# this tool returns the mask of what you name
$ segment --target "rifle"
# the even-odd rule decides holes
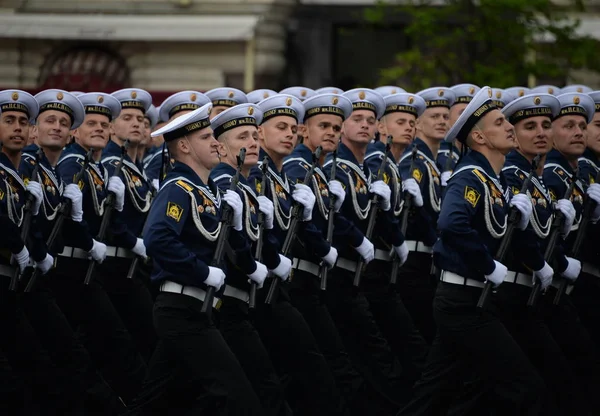
[[[547,246],[544,255],[544,259],[546,262],[550,262],[554,253],[554,250],[560,234],[560,229],[564,220],[564,214],[560,211],[557,210],[553,220]],[[535,282],[526,306],[532,307],[536,305],[541,291],[541,285],[539,282]],[[573,180],[565,192],[564,199],[570,199],[571,195],[576,184],[577,168],[573,175]]]
[[[233,209],[226,203],[222,211],[221,222],[223,224],[218,237],[215,250],[211,264],[214,267],[222,268],[222,264],[225,251],[225,245],[227,242],[233,217]],[[235,174],[231,181],[229,190],[235,191],[238,185],[241,171],[242,170],[246,152],[246,148],[241,148],[238,156],[237,157],[237,169]],[[214,286],[208,286],[206,296],[200,311],[210,317],[212,310],[212,305],[216,289]]]
[[[256,243],[255,256],[254,256],[257,261],[261,261],[262,255],[263,243],[264,221],[264,215],[259,209],[258,216],[258,239]],[[266,191],[266,185],[268,169],[268,158],[269,157],[265,156],[261,165],[262,178],[261,183],[260,196],[264,196]],[[251,282],[249,297],[249,309],[254,309],[256,305],[256,300],[257,282]]]
[[[511,207],[506,230],[495,257],[495,260],[502,263],[504,260],[516,226],[518,221],[519,213],[518,209]],[[521,195],[526,193],[533,176],[535,175],[537,167],[541,158],[541,154],[538,154],[533,160],[531,169],[520,190]],[[477,308],[482,309],[484,308],[491,291],[493,284],[490,280],[486,281],[482,292],[478,300]]]
[[[25,245],[29,234],[33,214],[32,213],[32,206],[35,200],[34,196],[29,193],[25,199],[23,219],[21,227],[21,239]],[[40,146],[36,154],[36,164],[33,170],[30,181],[34,181],[37,179],[43,154],[43,150]],[[9,286],[9,291],[16,291],[18,287],[18,283],[23,276],[18,266],[15,272],[11,279]]]
[[[136,272],[139,264],[140,258],[140,256],[135,256],[131,264],[127,274],[127,279],[132,279]],[[152,199],[155,197],[156,193],[156,189],[150,184]],[[142,229],[142,234],[140,234],[140,238],[143,237],[143,230],[145,227],[148,220],[149,215],[146,215],[146,219],[145,219],[143,228]]]
[[[596,205],[595,201],[588,197],[584,203],[582,216],[574,243],[570,251],[571,257],[578,258],[582,244],[585,238],[589,222]],[[569,283],[567,278],[562,278],[557,292],[553,301],[553,305],[559,305],[562,295],[564,294]],[[595,178],[595,183],[600,183],[600,171]]]
[[[111,220],[112,213],[114,209],[116,201],[116,196],[114,193],[110,192],[106,199],[106,204],[105,209],[97,237],[97,240],[103,242],[105,239],[106,233]],[[121,148],[121,154],[119,164],[115,169],[112,176],[119,177],[124,163],[124,158],[127,152],[127,148],[129,147],[129,141],[127,138]],[[97,262],[95,260],[91,259],[89,263],[84,282],[85,286],[91,283]]]
[[[50,249],[54,244],[63,226],[65,219],[69,218],[71,214],[72,204],[69,202],[63,202],[60,208],[60,212],[57,217],[51,232],[46,243],[47,248]],[[91,147],[84,159],[84,163],[74,178],[73,183],[77,184],[81,181],[86,170],[89,165],[94,150]],[[32,290],[39,275],[40,271],[38,268],[35,268],[29,281],[24,291],[26,293]]]
[[[326,236],[326,241],[331,244],[333,239],[334,226],[335,212],[335,207],[336,197],[332,193],[329,197],[329,201],[328,222]],[[326,264],[322,264],[319,271],[320,281],[320,290],[324,293],[327,289],[328,268]],[[338,152],[337,148],[333,151],[332,160],[332,164],[330,172],[330,180],[335,180],[336,176],[337,164],[337,156]]]
[[[374,229],[379,208],[378,205],[379,196],[375,194],[372,199],[368,219],[367,227],[364,238],[371,239]],[[387,139],[385,154],[378,171],[377,181],[382,180],[387,167],[388,159],[387,154],[391,146],[393,138],[390,134]],[[357,262],[357,266],[353,282],[353,286],[357,288],[360,286],[361,275],[366,264],[362,258]]]
[[[405,239],[406,235],[408,223],[408,217],[413,204],[414,199],[410,193],[406,192],[404,196],[404,202],[401,220],[401,232]],[[393,260],[390,278],[390,284],[393,288],[396,284],[397,280],[397,275],[400,265],[400,260],[398,256],[392,251],[394,258]],[[416,162],[416,158],[418,150],[416,144],[413,144],[411,155],[410,173],[414,171]]]
[[[290,224],[281,251],[284,256],[288,256],[290,253],[292,248],[292,244],[297,235],[297,231],[299,227],[303,208],[299,203],[295,202],[292,209]],[[304,179],[304,184],[308,184],[311,179],[322,152],[322,147],[318,146],[312,156],[312,164],[310,168],[307,172]],[[272,280],[267,296],[264,303],[270,305],[273,301],[280,279],[275,276]],[[275,194],[273,197],[277,197]]]

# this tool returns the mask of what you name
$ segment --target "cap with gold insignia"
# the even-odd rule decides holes
[[[531,93],[529,88],[523,87],[516,86],[505,89],[504,88],[504,93],[508,95],[513,99],[517,98],[522,97]]]
[[[341,89],[337,87],[323,87],[316,90],[315,91],[316,94],[336,94],[340,95],[344,93],[344,90]]]
[[[501,109],[514,99],[515,97],[511,95],[506,93],[505,90],[498,88],[492,88],[492,99],[497,108]]]
[[[270,89],[257,89],[247,94],[248,103],[251,103],[256,104],[261,101],[271,96],[279,94],[275,91]]]
[[[451,87],[450,88],[455,95],[455,99],[453,105],[456,104],[464,103],[468,104],[480,89],[477,85],[466,83],[462,84],[458,84]]]
[[[560,110],[556,118],[567,115],[581,115],[585,117],[588,124],[592,122],[595,111],[595,101],[587,93],[567,93],[558,95],[557,98],[560,103]]]
[[[99,92],[93,92],[91,93],[85,93],[79,96],[78,99],[84,105],[85,114],[101,114],[107,116],[109,120],[115,119],[119,114],[121,110],[121,103],[114,97],[112,95]]]
[[[389,95],[384,97],[385,107],[384,116],[391,113],[402,112],[413,114],[416,118],[420,117],[427,107],[425,101],[422,97],[415,94],[407,93],[400,93]]]
[[[483,118],[489,112],[497,109],[493,99],[492,88],[485,86],[474,96],[472,100],[461,114],[455,123],[448,132],[445,138],[446,142],[451,142],[455,139],[458,139],[461,143],[465,143],[467,137],[477,122]]]
[[[533,117],[540,116],[547,116],[552,120],[558,115],[560,108],[560,102],[554,95],[539,93],[541,94],[530,94],[517,98],[511,102],[502,109],[502,113],[508,118],[509,122],[513,125],[522,120]]]
[[[446,87],[433,87],[417,92],[417,95],[421,96],[425,100],[427,108],[440,107],[445,107],[450,108],[454,104],[455,98],[454,92],[450,89]]]
[[[149,120],[150,124],[150,128],[153,129],[157,124],[159,120],[159,109],[153,105],[151,105],[145,114],[145,118]]]
[[[391,86],[387,85],[389,86],[381,86],[374,89],[374,90],[384,97],[389,95],[396,94],[406,93],[406,90],[396,86]]]
[[[277,94],[263,100],[257,104],[263,114],[261,124],[273,117],[282,116],[289,116],[294,118],[300,125],[304,119],[304,108],[301,100],[292,95],[284,94]]]
[[[150,94],[146,91],[141,89],[135,88],[126,88],[128,89],[123,89],[113,92],[111,95],[119,100],[121,104],[122,110],[129,109],[129,108],[138,109],[144,113],[146,112],[152,103],[152,98]]]
[[[561,89],[560,92],[561,94],[568,93],[589,93],[593,91],[593,89],[587,86],[579,84],[575,84],[573,85],[568,85]]]
[[[344,92],[342,95],[348,98],[352,102],[353,111],[362,110],[369,110],[375,113],[377,119],[379,119],[383,116],[385,109],[385,102],[382,96],[378,93],[371,89],[363,88],[357,88]]]
[[[595,110],[596,112],[600,112],[600,91],[593,91],[587,94],[591,97],[595,104]]]
[[[550,94],[556,96],[560,94],[561,94],[561,89],[555,86],[551,85],[541,85],[535,87],[531,89],[529,93],[532,94],[541,93],[545,93]]]
[[[159,117],[164,120],[169,120],[178,113],[184,111],[192,111],[197,109],[212,101],[207,96],[197,91],[186,90],[176,93],[166,98],[161,104],[160,109]]]
[[[32,121],[37,117],[39,109],[38,103],[32,95],[24,91],[18,90],[4,90],[0,92],[0,113],[11,111],[17,111],[26,114],[29,120]]]
[[[164,126],[151,133],[151,137],[163,136],[166,142],[181,138],[191,133],[211,126],[209,118],[210,111],[212,110],[212,103],[207,103],[199,108],[176,118]]]
[[[331,114],[339,116],[344,120],[350,117],[353,110],[352,103],[347,97],[336,94],[330,94],[318,94],[304,101],[303,104],[305,112],[304,121],[305,121],[310,117],[320,114]]]
[[[215,116],[211,121],[211,125],[214,131],[215,138],[219,138],[225,132],[241,126],[255,126],[257,127],[262,123],[263,113],[258,105],[251,103],[245,103],[229,108]]]
[[[205,92],[205,95],[212,101],[213,107],[221,106],[226,107],[232,107],[239,104],[247,103],[248,99],[245,93],[241,90],[229,87],[219,87]]]
[[[293,87],[289,87],[284,89],[279,92],[279,94],[286,94],[291,95],[297,98],[302,101],[303,101],[316,95],[316,92],[312,89],[300,86]]]
[[[60,111],[69,115],[71,122],[71,129],[74,129],[80,126],[84,119],[85,115],[83,104],[79,101],[77,97],[66,91],[57,89],[48,89],[50,90],[45,90],[35,95],[35,98],[39,105],[39,111],[38,115],[45,111],[52,110]]]
[[[77,97],[79,97],[79,96],[84,94],[84,92],[80,91],[70,91],[71,94]]]

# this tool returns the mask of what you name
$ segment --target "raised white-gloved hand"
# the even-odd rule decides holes
[[[450,171],[443,171],[441,175],[441,186],[447,186],[447,183],[450,178],[452,174],[452,172]]]
[[[533,275],[534,281],[539,280],[541,285],[541,289],[544,290],[551,284],[554,272],[550,265],[546,261],[543,266],[541,270],[534,271]]]
[[[93,245],[89,252],[88,251],[89,256],[99,264],[100,264],[105,260],[107,252],[107,245],[94,239],[93,240]]]
[[[243,213],[243,204],[239,195],[236,191],[231,190],[227,190],[223,197],[226,203],[231,207],[233,214],[233,220],[232,224],[233,228],[237,231],[241,231],[243,227],[242,225],[243,223],[242,219]]]
[[[30,256],[29,252],[26,246],[24,246],[22,250],[18,253],[12,255],[11,257],[18,265],[21,273],[23,273],[28,265],[29,264]]]
[[[217,292],[221,288],[225,281],[225,274],[222,269],[215,267],[209,266],[209,273],[204,282],[208,286],[214,287]]]
[[[32,195],[34,199],[33,203],[31,207],[31,212],[33,216],[36,216],[39,212],[40,207],[43,199],[43,191],[41,185],[37,182],[31,181],[26,185],[26,190]]]
[[[82,206],[83,196],[81,190],[77,184],[72,183],[66,186],[63,193],[63,196],[71,201],[71,207],[72,205],[71,213],[71,217],[74,222],[81,222],[83,218],[83,210]]]
[[[406,262],[409,252],[406,242],[403,242],[402,245],[398,246],[394,246],[393,248],[400,261],[400,266],[404,264]]]
[[[302,217],[302,221],[310,221],[312,218],[312,213],[316,199],[312,191],[308,186],[304,184],[299,183],[294,185],[294,189],[292,193],[293,199],[303,207]]]
[[[499,262],[494,259],[495,268],[490,275],[485,275],[485,279],[493,283],[494,287],[497,287],[503,282],[507,275],[508,270],[506,266]]]
[[[281,254],[279,254],[280,263],[276,268],[271,270],[272,273],[283,281],[287,280],[292,268],[292,263],[290,259],[286,257]]]
[[[380,208],[384,211],[388,211],[391,207],[391,190],[389,186],[382,180],[378,180],[370,184],[369,191],[379,196],[379,200]]]
[[[513,196],[510,202],[510,205],[515,207],[520,212],[520,216],[517,228],[521,230],[525,230],[529,222],[533,209],[531,199],[527,194],[520,193]]]
[[[264,223],[264,229],[272,229],[274,225],[274,205],[272,201],[263,195],[264,196],[258,196],[257,199],[259,203],[259,209],[263,216],[264,220],[263,225]]]
[[[361,243],[358,247],[355,247],[355,250],[363,257],[365,264],[367,264],[374,259],[374,245],[365,237]]]
[[[266,266],[260,262],[256,261],[256,266],[257,266],[256,270],[252,273],[248,275],[249,279],[258,284],[258,288],[262,288],[265,280],[268,274],[268,270]]]
[[[332,246],[331,247],[329,251],[322,259],[328,268],[332,268],[335,264],[337,260],[338,256],[338,252],[336,248]]]
[[[50,254],[46,254],[45,258],[39,262],[36,262],[36,267],[43,273],[41,274],[46,274],[52,267],[54,263],[54,259]]]
[[[146,253],[146,249],[142,238],[137,238],[137,240],[135,245],[131,250],[132,252],[141,257],[144,259],[148,258],[147,257]]]
[[[417,208],[423,206],[423,200],[419,186],[414,178],[410,178],[402,181],[402,188],[404,192],[408,192],[413,198],[414,204]]]
[[[581,271],[581,262],[578,260],[570,257],[566,257],[568,264],[566,270],[561,273],[562,276],[568,280],[575,281],[578,277]]]
[[[575,209],[570,201],[566,199],[559,199],[556,204],[556,209],[563,213],[564,219],[561,229],[561,233],[565,238],[571,230],[572,226],[574,222],[576,213]]]
[[[595,224],[600,218],[600,184],[594,183],[595,184],[590,184],[586,192],[589,197],[597,204],[592,214],[591,221]]]
[[[160,183],[158,179],[153,179],[152,182],[152,186],[156,189],[154,190],[158,191],[160,187]]]
[[[335,212],[339,212],[345,199],[346,194],[342,184],[337,180],[331,180],[329,183],[329,192],[335,196],[334,207]],[[330,194],[330,198],[332,197]]]
[[[115,194],[115,209],[120,212],[122,211],[124,206],[125,190],[125,186],[120,177],[116,176],[113,176],[109,178],[107,190]]]

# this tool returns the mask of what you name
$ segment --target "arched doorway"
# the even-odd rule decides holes
[[[44,64],[40,72],[39,85],[40,90],[57,88],[69,91],[98,92],[111,92],[129,86],[129,69],[124,59],[112,52],[95,46],[78,46],[50,56]]]

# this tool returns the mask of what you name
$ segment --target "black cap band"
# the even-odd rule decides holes
[[[205,128],[211,125],[209,118],[206,118],[184,126],[170,132],[164,133],[163,136],[165,141],[169,141],[177,139],[185,136],[191,133]]]
[[[175,106],[171,109],[168,114],[170,119],[174,115],[179,112],[186,111],[192,111],[197,109],[200,108],[200,105],[193,103],[186,103]]]
[[[142,111],[145,115],[145,108],[144,104],[140,101],[134,100],[128,100],[124,101],[121,101],[121,106],[123,109],[130,108],[138,109]]]
[[[344,121],[345,115],[344,111],[340,108],[335,106],[320,106],[318,107],[314,107],[307,110],[305,114],[304,121],[313,116],[320,114],[330,114],[340,116]]]
[[[470,117],[467,119],[462,128],[457,136],[457,139],[462,142],[466,141],[466,137],[477,123],[479,121],[488,113],[493,110],[497,108],[492,100],[487,100],[476,110],[472,113]]]
[[[528,118],[539,116],[548,116],[551,120],[553,116],[551,107],[535,107],[531,108],[522,109],[509,116],[509,122],[514,125],[518,122]]]
[[[247,116],[248,117],[243,117],[230,120],[226,122],[220,126],[214,129],[214,133],[216,138],[220,137],[225,132],[241,126],[251,125],[253,126],[257,126],[256,118]]]
[[[277,108],[271,109],[263,113],[262,123],[271,118],[279,116],[288,116],[293,117],[297,122],[298,120],[298,116],[297,112],[293,109],[289,107],[281,107]]]
[[[102,106],[94,105],[86,105],[85,108],[85,113],[88,114],[99,114],[107,116],[110,120],[112,117],[112,113],[110,109],[106,107]]]
[[[583,116],[587,119],[588,115],[587,111],[582,107],[576,105],[573,105],[562,108],[561,109],[558,116],[555,118],[558,118],[562,116],[571,115],[579,115]]]
[[[29,110],[27,106],[21,103],[15,102],[11,102],[0,105],[0,112],[15,111],[23,112],[24,113],[28,116],[29,116]]]
[[[72,109],[70,107],[63,103],[53,102],[52,102],[41,105],[39,111],[40,115],[43,111],[54,110],[62,112],[70,116],[71,122],[73,122],[74,118],[74,113]]]
[[[412,106],[408,105],[404,105],[394,104],[395,105],[390,105],[386,107],[384,114],[384,116],[390,114],[390,113],[401,112],[408,113],[413,115],[418,118],[418,113],[416,108]]]

